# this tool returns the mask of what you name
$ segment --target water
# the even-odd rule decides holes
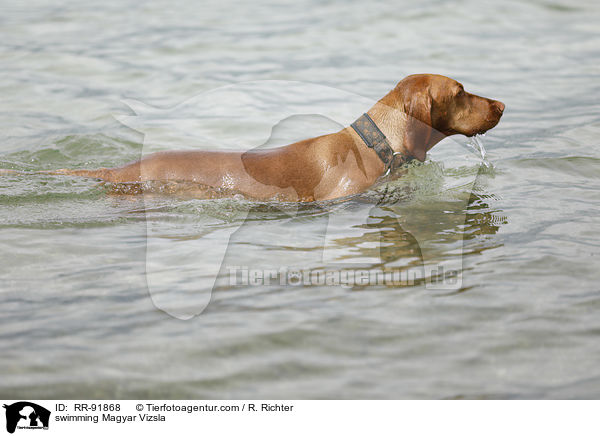
[[[0,14],[1,121],[0,168],[27,171],[120,165],[152,150],[180,148],[227,149],[269,146],[330,131],[363,111],[409,73],[434,72],[456,78],[471,92],[504,101],[507,109],[499,125],[485,136],[485,149],[472,150],[465,137],[448,138],[434,148],[427,161],[349,201],[303,206],[248,202],[240,198],[199,201],[186,194],[119,195],[92,180],[44,175],[0,175],[0,398],[599,398],[600,318],[598,195],[600,154],[599,7],[596,2],[480,2],[470,1],[368,4],[361,2],[328,3],[304,1],[291,4],[228,2],[158,2],[142,6],[132,2],[29,4],[27,8],[5,3]],[[463,280],[457,289],[432,289],[421,281],[405,286],[271,286],[230,285],[228,268],[243,266],[266,269],[287,267],[310,272],[343,268],[419,270],[428,265],[452,267],[460,262]],[[264,81],[307,86],[303,92],[243,84]],[[221,268],[212,295],[206,295],[216,267]]]
[[[487,160],[487,152],[484,145],[482,138],[485,134],[480,135],[476,135],[470,138],[470,139],[467,143],[468,146],[481,156],[481,164],[488,169],[493,168],[493,164]]]

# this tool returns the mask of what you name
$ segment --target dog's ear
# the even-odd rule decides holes
[[[412,156],[420,161],[424,161],[433,130],[431,126],[432,120],[432,99],[427,89],[417,92],[404,101],[404,111],[407,117],[406,128],[404,136],[404,147]]]

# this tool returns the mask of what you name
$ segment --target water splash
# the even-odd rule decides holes
[[[486,134],[479,134],[481,135],[476,135],[469,138],[467,145],[477,153],[481,158],[482,163],[486,168],[491,169],[493,168],[493,164],[487,160],[485,147],[481,138]]]

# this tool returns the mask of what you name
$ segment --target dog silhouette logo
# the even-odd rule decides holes
[[[23,429],[48,429],[50,416],[51,412],[43,407],[31,402],[22,401],[7,405],[2,406],[6,409],[6,428],[9,433],[14,433],[16,428]]]

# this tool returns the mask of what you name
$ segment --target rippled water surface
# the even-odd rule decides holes
[[[298,1],[291,4],[243,2],[105,2],[3,3],[0,7],[0,168],[26,171],[117,166],[155,150],[267,147],[333,131],[353,120],[409,73],[432,72],[456,78],[471,92],[501,100],[507,108],[500,124],[483,138],[488,166],[461,136],[446,139],[431,152],[427,161],[349,201],[302,205],[258,203],[239,198],[199,200],[185,192],[124,195],[91,179],[45,175],[0,174],[0,398],[600,398],[600,230],[598,219],[600,168],[600,8],[597,2],[483,2],[468,1],[387,3]],[[423,271],[425,267],[457,268],[460,273],[453,285],[441,290],[426,280],[395,284],[283,286],[276,280],[265,286],[231,282],[231,268],[317,273],[321,271]]]

